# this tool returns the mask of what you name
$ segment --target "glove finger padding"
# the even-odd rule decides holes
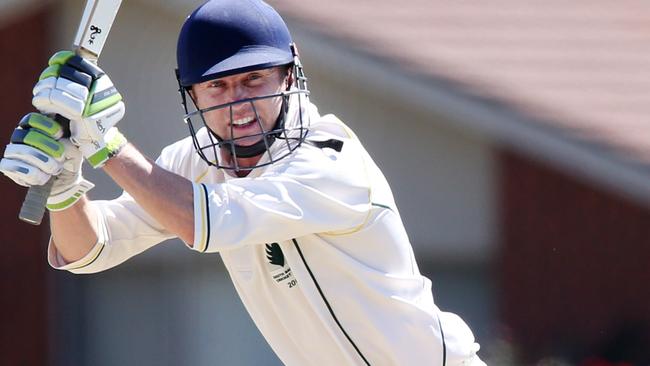
[[[19,127],[23,129],[28,129],[33,128],[55,139],[60,139],[63,135],[63,130],[61,125],[57,121],[42,114],[38,113],[29,113],[23,117],[19,123]]]
[[[125,113],[125,107],[121,96],[108,76],[98,67],[69,51],[62,51],[55,54],[49,61],[49,66],[41,75],[33,91],[33,103],[35,107],[48,113],[54,113],[62,115],[70,120],[71,139],[80,149],[85,157],[94,168],[101,167],[115,153],[108,147],[107,132],[121,120]]]
[[[81,118],[83,114],[93,81],[104,73],[93,69],[93,65],[86,61],[85,63],[78,60],[84,60],[70,51],[60,51],[53,55],[48,62],[48,66],[41,74],[38,81],[33,90],[32,104],[42,112],[50,114],[59,114],[69,119]]]
[[[70,51],[59,51],[49,59],[49,65],[41,74],[37,83],[33,89],[33,95],[32,104],[42,112],[49,114],[59,114],[71,120],[79,120],[104,110],[120,102],[122,98],[110,79],[100,68]]]
[[[19,144],[8,144],[5,150],[4,158],[20,162],[18,165],[28,165],[41,171],[47,175],[57,175],[62,171],[64,158],[62,157],[58,159],[52,157],[38,149],[27,145]],[[33,185],[41,185],[37,182],[34,182]],[[29,181],[28,179],[24,181]]]
[[[43,185],[53,175],[59,174],[63,168],[64,154],[65,146],[56,140],[62,135],[61,126],[55,121],[43,115],[36,113],[30,113],[21,119],[19,126],[11,136],[11,143],[6,146],[3,158],[0,162],[0,171],[21,186]]]
[[[51,77],[40,81],[35,86],[33,90],[33,95],[32,104],[40,111],[47,114],[59,114],[69,119],[77,118],[82,115],[85,107],[85,101],[89,93],[85,88],[78,88],[78,84],[75,84],[62,78]],[[85,94],[79,89],[83,89]]]
[[[95,186],[81,177],[82,153],[67,139],[61,139],[63,132],[60,124],[47,116],[37,113],[30,113],[22,119],[12,135],[11,142],[5,149],[4,156],[0,162],[0,171],[18,184],[26,187],[45,184],[54,176],[54,180],[47,206],[49,210],[61,210],[69,207],[79,200],[82,195]]]
[[[62,156],[64,151],[64,147],[58,140],[62,137],[63,133],[61,125],[56,121],[44,115],[37,113],[30,113],[22,118],[17,129],[15,129],[11,137],[11,143],[28,145],[38,149],[49,156],[59,161],[63,160]]]
[[[17,184],[25,187],[29,187],[35,185],[43,185],[50,179],[51,175],[46,173],[30,164],[23,161],[10,158],[5,157],[0,160],[0,172],[11,179]]]

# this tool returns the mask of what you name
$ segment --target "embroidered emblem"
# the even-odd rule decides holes
[[[281,284],[285,284],[290,288],[297,286],[297,281],[294,277],[291,269],[286,263],[284,254],[279,244],[277,243],[273,243],[271,244],[266,244],[264,248],[265,252],[265,257],[267,261],[267,267],[271,276],[276,283]]]

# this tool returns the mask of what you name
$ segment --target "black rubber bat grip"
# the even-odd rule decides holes
[[[19,219],[33,225],[40,225],[45,212],[48,197],[49,197],[54,181],[57,177],[51,177],[44,185],[38,186],[31,186],[28,191],[21,207],[19,215]],[[54,118],[62,127],[64,133],[64,137],[70,137],[69,124],[69,120],[57,114]]]

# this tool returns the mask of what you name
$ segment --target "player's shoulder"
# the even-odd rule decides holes
[[[193,148],[192,138],[188,136],[169,145],[163,148],[160,155],[160,159],[164,161],[172,161],[179,158],[186,156],[188,152],[191,152]]]
[[[168,145],[163,148],[163,151],[167,153],[171,153],[172,154],[177,151],[184,151],[193,147],[192,139],[191,136],[187,136]]]
[[[336,138],[345,140],[352,139],[356,139],[356,136],[352,130],[339,118],[333,114],[327,114],[319,117],[315,120],[311,121],[308,138],[316,139],[325,137],[332,138]]]
[[[186,137],[171,144],[163,148],[157,160],[157,164],[168,170],[179,173],[186,167],[193,163],[194,147],[191,137]]]
[[[306,139],[308,145],[315,146],[331,150],[334,147],[336,155],[344,160],[337,165],[348,163],[344,165],[356,165],[361,164],[361,157],[368,154],[357,136],[351,128],[337,116],[331,113],[321,116],[310,124],[309,132]],[[324,141],[330,144],[314,144],[309,142],[322,142]]]
[[[365,152],[352,130],[333,114],[320,116],[316,119],[311,119],[307,135],[301,146],[271,168],[272,174],[285,174],[299,180],[309,181],[316,177],[323,182],[329,181],[348,182],[363,178]],[[278,144],[278,149],[286,149],[286,144]],[[281,154],[287,151],[277,151]]]

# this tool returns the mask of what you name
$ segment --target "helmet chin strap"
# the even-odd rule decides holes
[[[233,150],[237,158],[249,158],[258,156],[263,154],[267,150],[266,146],[268,145],[270,147],[275,141],[275,137],[272,133],[261,138],[263,139],[254,144],[249,146],[245,146],[234,144],[234,142],[227,142],[220,145],[221,150],[227,152],[232,156]]]

